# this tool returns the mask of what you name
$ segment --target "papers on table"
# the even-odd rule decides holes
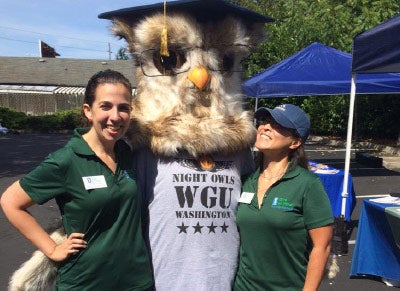
[[[370,201],[377,203],[394,204],[400,205],[400,197],[385,196],[380,198],[370,199]]]
[[[340,171],[325,164],[319,163],[313,162],[315,161],[309,161],[309,170],[317,174],[336,174]]]
[[[336,174],[340,171],[336,169],[318,169],[314,171],[314,173],[319,174]]]

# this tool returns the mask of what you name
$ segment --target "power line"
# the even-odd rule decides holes
[[[58,45],[60,46],[55,46],[56,50],[58,48],[65,48],[81,50],[92,51],[101,52],[110,53],[110,48],[107,49],[109,50],[100,50],[90,49],[75,47],[70,46],[66,46]],[[26,43],[37,44],[37,40],[36,42],[30,41],[21,40],[4,37],[0,36],[0,39],[4,39],[12,41],[22,42]]]
[[[92,49],[80,48],[68,46],[64,46],[60,45],[61,46],[55,46],[55,48],[65,48],[76,49],[83,50],[92,51],[103,52],[107,52],[108,54],[109,50],[98,50]]]
[[[57,38],[63,38],[75,40],[92,42],[103,43],[109,43],[104,41],[91,40],[78,38],[65,36],[61,36],[47,33],[38,32],[27,30],[17,28],[2,26],[0,26],[0,28],[13,30],[25,32],[30,33],[45,35],[51,36]],[[116,45],[115,42],[114,44]]]
[[[0,36],[1,39],[4,39],[8,40],[21,42],[30,43],[35,43],[36,45],[37,42],[30,41],[26,41],[22,40],[14,39],[9,38]]]

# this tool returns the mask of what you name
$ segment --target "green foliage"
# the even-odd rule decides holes
[[[396,140],[398,137],[398,133],[400,122],[399,112],[400,104],[400,99],[398,95],[360,95],[362,96],[357,96],[355,110],[355,121],[357,130],[356,135],[361,138],[368,138],[373,137],[381,139]]]
[[[2,125],[3,126],[8,128],[9,129],[21,129],[26,128],[26,114],[21,112],[18,112],[14,110],[8,108],[2,107],[0,107],[0,118]]]
[[[30,131],[39,132],[49,132],[55,130],[59,130],[58,125],[57,119],[55,115],[43,115],[39,116],[27,116],[27,125],[26,129]]]
[[[116,60],[128,60],[129,58],[128,54],[127,53],[125,48],[121,47],[118,51],[116,55]]]
[[[245,76],[250,77],[294,54],[314,42],[318,42],[346,52],[351,53],[353,40],[356,35],[381,23],[398,14],[400,10],[400,1],[386,0],[249,0],[236,0],[231,2],[247,7],[260,13],[274,18],[276,22],[265,24],[268,36],[267,41],[261,44],[248,60]],[[357,105],[355,109],[354,134],[360,137],[388,137],[396,139],[399,135],[400,98],[386,95],[378,96],[366,96],[356,95]],[[349,96],[320,96],[292,98],[259,99],[259,106],[274,106],[281,103],[291,103],[295,102],[309,113],[314,133],[319,134],[346,136],[349,106]],[[249,103],[253,106],[255,100],[250,98]]]
[[[63,111],[59,111],[54,114],[49,115],[33,116],[28,116],[24,113],[15,111],[8,108],[0,107],[0,118],[2,121],[2,125],[6,127],[11,130],[22,130],[38,132],[49,132],[63,130],[71,130],[77,127],[81,127],[84,124],[82,119],[81,114],[80,108],[69,110]]]
[[[72,130],[77,127],[81,127],[84,126],[84,122],[82,118],[81,108],[77,108],[71,110],[59,111],[54,114],[57,120],[59,129],[65,129]]]
[[[276,0],[272,1],[258,0],[233,1],[260,13],[274,18],[275,22],[266,25],[268,40],[262,44],[252,58],[251,65],[253,71],[252,75],[284,59],[314,42],[319,42],[343,51],[351,52],[353,38],[359,33],[385,21],[394,16],[400,11],[400,1],[384,0],[312,0]]]
[[[304,99],[301,107],[305,110],[309,116],[312,127],[312,133],[321,135],[342,136],[346,136],[348,116],[349,98],[348,96],[339,95],[335,96],[311,96]]]

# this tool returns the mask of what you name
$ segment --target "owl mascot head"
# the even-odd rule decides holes
[[[264,23],[272,20],[252,11],[219,0],[183,0],[129,8],[100,14],[99,18],[111,19],[114,34],[126,40],[131,54],[136,64],[136,72],[137,88],[132,117],[135,129],[130,132],[133,144],[147,143],[155,154],[174,156],[181,150],[185,150],[196,158],[216,152],[233,153],[252,146],[255,136],[255,132],[250,113],[243,110],[243,97],[241,90],[242,61],[251,53],[251,49],[263,40],[265,32]]]
[[[244,153],[249,151],[255,139],[255,130],[250,112],[244,109],[244,97],[241,91],[242,63],[256,45],[265,39],[265,24],[273,19],[222,0],[181,0],[128,8],[99,14],[99,18],[112,20],[112,33],[126,41],[136,66],[135,72],[137,87],[133,104],[131,128],[128,137],[135,150],[147,149],[148,154],[139,154],[138,174],[143,176],[139,181],[149,213],[147,235],[154,271],[156,290],[231,290],[236,270],[239,238],[235,222],[235,216],[240,194],[240,177],[251,162]],[[56,269],[38,250],[32,258],[14,273],[10,284],[11,290],[28,290],[33,286],[39,290],[46,290],[51,280],[55,278]],[[56,240],[57,232],[51,236]]]

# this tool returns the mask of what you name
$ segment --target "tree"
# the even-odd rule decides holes
[[[346,52],[351,52],[353,39],[356,35],[381,23],[398,14],[400,10],[400,1],[386,0],[237,0],[231,2],[251,9],[260,13],[274,18],[275,22],[266,24],[268,40],[260,45],[248,60],[247,66],[246,77],[250,77],[259,72],[299,51],[314,42],[319,42]],[[390,96],[384,96],[380,99],[375,96],[362,96],[357,103],[358,114],[356,124],[360,128],[363,135],[380,136],[384,133],[388,136],[398,135],[398,122],[388,122],[388,120],[397,120],[400,115],[400,109],[396,100]],[[312,97],[302,98],[301,105],[309,111],[313,124],[325,124],[325,128],[319,127],[325,134],[327,129],[333,134],[346,132],[349,99],[347,95],[328,98],[320,98]],[[259,102],[260,106],[266,106],[278,102],[270,99],[264,99]],[[385,114],[385,119],[382,118],[382,111],[376,110],[380,108],[390,108]],[[278,100],[282,102],[289,102],[294,99]],[[331,121],[335,124],[328,125],[325,120]],[[324,114],[320,114],[322,107]]]
[[[319,42],[346,52],[351,52],[353,39],[357,34],[374,26],[396,15],[400,10],[400,1],[385,0],[269,0],[238,0],[233,2],[274,18],[276,22],[265,25],[269,38],[257,51],[253,56],[249,73],[252,75],[284,59],[314,42]]]
[[[121,47],[118,51],[116,55],[116,60],[128,60],[129,58],[128,54],[127,53],[125,48],[123,47]]]

